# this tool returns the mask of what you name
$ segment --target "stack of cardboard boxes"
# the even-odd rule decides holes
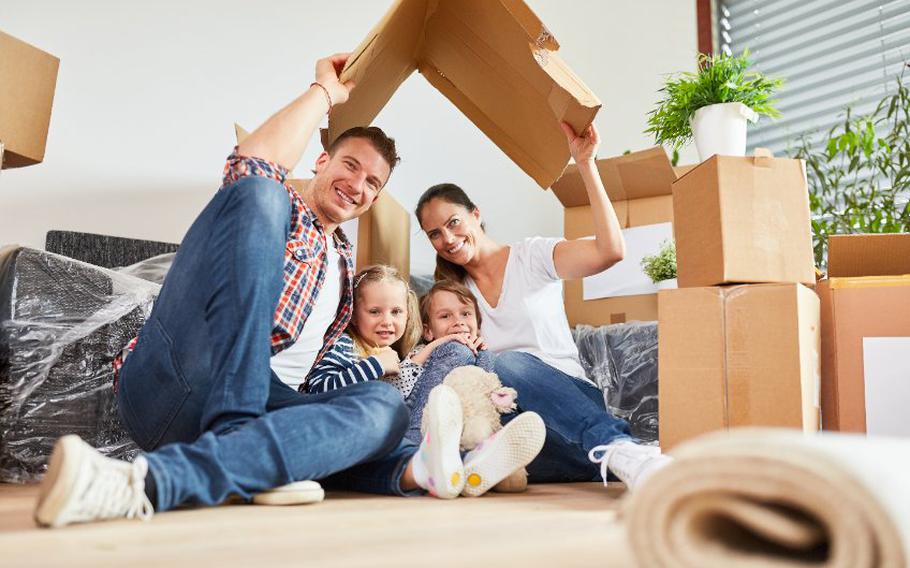
[[[595,326],[633,321],[653,321],[658,319],[657,287],[641,272],[640,263],[643,256],[657,253],[662,240],[672,238],[673,208],[672,183],[692,167],[688,166],[673,168],[662,147],[654,148],[596,161],[598,172],[619,220],[627,247],[626,258],[606,272],[581,280],[565,281],[565,307],[570,325],[586,324]],[[564,232],[567,239],[592,237],[594,230],[588,197],[577,168],[573,163],[551,189],[564,207]]]
[[[3,169],[33,165],[43,161],[56,83],[59,59],[5,33],[0,32],[0,163]]]
[[[817,431],[819,424],[819,379],[820,300],[809,287],[815,284],[808,197],[803,163],[799,160],[777,159],[763,154],[752,157],[713,156],[682,176],[672,184],[679,289],[659,292],[659,416],[661,448],[668,450],[680,442],[709,431],[740,426],[778,426]]]

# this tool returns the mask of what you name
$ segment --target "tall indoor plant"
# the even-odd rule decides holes
[[[661,90],[663,97],[649,114],[647,133],[654,134],[656,143],[669,145],[678,150],[694,138],[701,160],[706,159],[714,154],[733,155],[744,155],[746,144],[746,120],[755,121],[761,115],[776,118],[780,116],[771,97],[783,84],[783,79],[769,78],[758,72],[749,70],[751,63],[747,49],[737,56],[723,54],[699,55],[697,71],[670,76]]]
[[[895,91],[881,100],[870,116],[854,118],[848,107],[844,121],[831,128],[826,137],[819,141],[804,136],[791,154],[806,161],[815,257],[818,266],[826,267],[827,237],[832,234],[910,232],[910,90],[901,76],[897,76]]]

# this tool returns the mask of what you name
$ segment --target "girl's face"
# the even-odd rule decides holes
[[[469,211],[462,205],[451,203],[440,198],[436,198],[425,204],[421,211],[421,225],[432,245],[440,257],[457,265],[465,265],[476,255],[478,238],[483,232],[481,227],[479,210]]]
[[[464,303],[456,294],[443,290],[434,293],[430,301],[428,320],[424,326],[424,340],[431,341],[451,334],[462,333],[475,337],[478,333],[477,317],[473,305]]]
[[[407,292],[403,283],[396,281],[384,281],[364,282],[356,291],[356,299],[353,318],[355,328],[365,342],[375,347],[386,347],[391,345],[401,338],[405,331],[407,318]]]

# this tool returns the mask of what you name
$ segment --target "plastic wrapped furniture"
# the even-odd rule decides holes
[[[578,346],[582,365],[588,377],[596,381],[603,392],[607,407],[616,415],[629,421],[633,435],[645,442],[656,442],[658,438],[658,349],[657,322],[634,322],[596,327],[578,325],[572,333]]]
[[[46,234],[45,248],[47,251],[101,267],[112,268],[132,265],[158,255],[175,252],[178,248],[177,244],[72,231],[52,230]]]
[[[55,440],[65,433],[75,433],[106,454],[115,457],[129,457],[137,448],[120,425],[115,397],[112,391],[113,371],[111,365],[113,358],[138,331],[144,322],[160,287],[150,282],[61,256],[27,248],[14,248],[0,253],[0,482],[28,482],[38,479],[46,468],[46,462]]]

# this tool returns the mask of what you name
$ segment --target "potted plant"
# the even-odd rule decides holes
[[[848,106],[843,121],[835,125],[821,139],[805,135],[790,152],[792,157],[805,160],[812,218],[813,240],[816,265],[822,268],[827,267],[827,237],[833,234],[910,232],[910,114],[910,86],[906,85],[902,74],[896,77],[896,89],[881,100],[870,115],[856,118]]]
[[[669,240],[662,241],[661,247],[658,253],[653,255],[644,256],[641,261],[641,266],[643,271],[659,289],[677,288],[677,270],[675,244]]]
[[[723,54],[699,55],[697,71],[670,76],[661,90],[663,97],[649,114],[647,133],[654,134],[656,143],[670,145],[676,150],[690,142],[694,138],[700,158],[704,160],[715,154],[745,156],[746,140],[746,121],[755,122],[761,114],[775,119],[780,116],[770,96],[783,85],[783,80],[769,78],[756,71],[748,71],[751,64],[748,49],[741,54],[737,56]]]

